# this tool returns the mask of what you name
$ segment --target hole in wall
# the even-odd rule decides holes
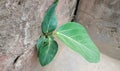
[[[21,5],[21,1],[20,2],[19,0],[18,5]]]

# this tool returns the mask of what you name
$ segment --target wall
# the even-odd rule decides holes
[[[90,35],[95,43],[99,48],[101,52],[100,62],[96,63],[91,63],[87,62],[84,58],[70,49],[65,45],[58,40],[56,41],[58,42],[60,46],[59,45],[59,50],[54,60],[48,65],[44,67],[37,66],[39,67],[36,68],[39,68],[43,71],[91,71],[120,71],[120,69],[119,50],[118,45],[119,47],[119,42],[113,40],[113,38],[119,37],[119,20],[120,19],[119,16],[115,18],[110,19],[112,17],[108,16],[114,14],[112,13],[117,13],[115,14],[119,15],[120,6],[119,6],[120,4],[118,0],[112,2],[112,0],[80,0],[80,2],[78,6],[77,14],[75,18],[76,21],[84,25],[90,34]],[[110,29],[109,32],[106,27],[107,26],[113,27],[114,23],[114,22],[118,23],[116,26],[118,32],[113,34],[114,33],[110,33]],[[111,4],[111,1],[113,5],[111,7],[113,8],[109,9],[107,8],[108,4]],[[107,37],[107,35],[112,35],[112,34],[116,36],[111,37]],[[110,46],[112,45],[116,45],[116,47]],[[99,26],[100,29],[98,29],[98,27],[95,26]],[[106,18],[109,20],[104,20]],[[98,32],[98,31],[102,31],[103,32]],[[104,15],[104,11],[106,12]],[[100,18],[104,18],[103,20]],[[109,21],[113,21],[113,22],[109,22]],[[110,42],[114,42],[114,43],[110,43]],[[114,44],[115,42],[117,44]],[[108,22],[110,23],[105,23]],[[116,21],[117,19],[118,21]],[[114,31],[113,29],[112,31]],[[103,17],[104,16],[106,17]]]
[[[95,43],[99,48],[101,52],[101,57],[100,62],[96,63],[90,63],[83,59],[83,57],[73,51],[66,46],[58,40],[59,45],[60,44],[58,53],[57,54],[54,60],[48,65],[44,67],[37,66],[43,71],[78,71],[113,71],[120,71],[120,62],[119,57],[120,59],[119,53],[120,55],[119,45],[119,41],[116,40],[119,40],[119,34],[120,36],[119,29],[120,29],[119,27],[120,23],[119,25],[120,18],[119,17],[120,13],[119,13],[120,8],[120,4],[119,0],[84,0],[80,0],[80,2],[78,6],[77,14],[75,18],[76,21],[84,25],[88,31],[90,35]],[[111,7],[110,9],[108,6],[109,4]]]
[[[40,26],[44,16],[45,11],[46,11],[53,2],[55,0],[0,0],[0,71],[90,71],[88,70],[97,71],[120,71],[120,61],[113,58],[115,58],[119,59],[119,25],[120,5],[120,1],[118,0],[80,0],[80,1],[77,13],[76,20],[77,21],[84,25],[87,29],[94,41],[102,52],[106,54],[105,55],[101,53],[101,58],[100,62],[95,64],[93,63],[89,63],[85,60],[78,54],[73,51],[66,46],[57,39],[57,41],[60,46],[57,54],[53,61],[48,65],[44,67],[41,67],[37,59],[37,55],[35,47],[35,43],[41,33]],[[74,16],[75,7],[77,2],[77,0],[60,0],[59,4],[56,10],[57,18],[58,16],[59,26],[66,22],[70,21]],[[108,55],[110,56],[105,56]]]
[[[41,31],[40,26],[44,16],[45,11],[46,11],[53,2],[55,0],[0,0],[0,71],[34,71],[35,67],[40,63],[37,60],[37,55],[35,47],[35,43],[36,41],[39,37],[41,33],[40,33]],[[72,19],[76,3],[76,0],[66,0],[64,1],[60,1],[56,11],[59,22],[59,25],[68,21]]]
[[[77,14],[76,21],[79,22],[85,26],[92,38],[101,51],[103,53],[109,56],[120,60],[120,55],[119,57],[120,51],[120,0],[80,0],[79,6]]]

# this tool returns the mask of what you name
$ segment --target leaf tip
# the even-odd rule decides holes
[[[42,67],[46,66],[47,64],[40,63]]]
[[[59,1],[60,0],[55,0],[54,3],[58,3]]]
[[[100,56],[92,60],[91,58],[91,60],[87,60],[88,62],[93,63],[98,63],[100,60]]]

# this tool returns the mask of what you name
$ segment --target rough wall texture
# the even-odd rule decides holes
[[[120,71],[120,61],[115,59],[108,56],[107,56],[101,53],[101,58],[99,63],[90,63],[85,60],[85,59],[83,59],[83,57],[80,56],[80,55],[72,51],[71,49],[67,48],[67,46],[64,45],[63,43],[59,42],[59,40],[57,41],[59,45],[59,49],[58,52],[55,58],[50,64],[44,67],[40,67],[39,65],[38,68],[40,68],[42,71],[90,71],[91,70],[91,71]],[[104,50],[104,51],[111,51],[111,52],[109,52],[109,54],[115,56],[116,58],[119,58],[119,52],[118,52],[119,50],[116,50],[116,48],[113,48],[113,46],[110,47],[109,48],[110,44],[108,44],[109,42],[113,42],[113,40],[112,39],[115,38],[115,37],[109,37],[109,38],[104,37],[106,36],[106,34],[108,34],[108,33],[105,33],[105,30],[106,32],[110,32],[105,27],[106,27],[105,25],[112,27],[114,23],[112,23],[110,22],[110,23],[106,23],[103,20],[100,19],[101,22],[103,21],[103,23],[101,23],[102,24],[102,27],[99,28],[102,28],[103,27],[104,29],[102,29],[98,31],[103,31],[103,33],[99,33],[99,35],[101,38],[100,39],[98,38],[98,35],[97,36],[95,31],[96,31],[97,27],[96,26],[100,24],[97,24],[97,21],[98,19],[97,18],[101,16],[101,17],[106,15],[106,18],[109,18],[110,17],[103,13],[102,11],[106,10],[106,5],[110,3],[109,0],[105,0],[103,1],[103,0],[80,0],[79,7],[78,8],[79,9],[77,13],[77,18],[76,18],[78,22],[81,22],[83,25],[85,25],[89,32],[93,32],[91,33],[91,36],[94,38],[94,40],[96,42],[97,40],[96,38],[98,38],[100,42],[101,41],[101,43],[96,43],[100,47],[101,51]],[[101,6],[104,7],[105,9],[104,10],[101,10],[101,8],[98,7],[101,7]],[[104,4],[104,1],[108,1],[109,3],[106,3]],[[99,3],[103,4],[103,5],[101,5],[99,6]],[[113,8],[113,9],[115,8],[117,9],[116,7],[119,7],[117,6]],[[109,22],[108,20],[105,20],[106,22]],[[118,26],[116,26],[118,30],[119,29]],[[93,37],[92,34],[97,37]],[[114,12],[119,12],[119,11],[114,11]],[[105,34],[105,36],[103,36],[103,33]],[[108,50],[106,50],[104,48],[107,48]],[[119,17],[115,19],[119,19]],[[115,22],[114,20],[110,20]],[[120,37],[118,35],[116,37]],[[102,47],[106,45],[106,47]],[[97,8],[94,8],[94,7],[97,7]],[[94,9],[97,9],[97,10],[94,10]],[[100,14],[103,13],[103,15]],[[82,11],[81,9],[83,9]],[[87,28],[87,26],[89,27]],[[119,34],[118,32],[117,34]],[[108,39],[110,39],[109,41]],[[117,41],[116,43],[118,43]],[[114,51],[115,53],[113,53]],[[95,4],[98,3],[98,4]],[[98,5],[98,6],[95,5]],[[105,8],[104,5],[105,5]],[[111,11],[111,8],[110,11]],[[95,23],[96,20],[96,23]],[[90,27],[91,27],[91,30]],[[96,29],[93,28],[96,28]],[[106,39],[103,38],[106,38]],[[111,43],[114,44],[114,43]],[[105,45],[102,45],[105,44]],[[118,8],[118,9],[120,9]],[[117,49],[119,49],[117,48]],[[113,6],[112,7],[113,7]],[[95,17],[95,18],[94,18]],[[97,19],[97,20],[96,19]],[[99,23],[99,22],[98,22]],[[118,22],[119,23],[119,22]],[[96,24],[96,25],[95,25]],[[101,26],[101,25],[100,26]],[[104,31],[103,30],[104,30]],[[106,39],[107,39],[107,40]],[[103,42],[104,41],[104,42]],[[102,44],[101,44],[102,43]],[[101,45],[101,46],[100,46]]]
[[[0,71],[90,71],[88,70],[97,71],[120,71],[120,61],[111,58],[102,54],[101,55],[101,60],[98,64],[93,64],[89,63],[86,61],[79,55],[68,48],[62,43],[58,41],[59,45],[60,44],[58,52],[53,61],[48,65],[44,67],[41,67],[38,62],[36,54],[35,43],[41,33],[40,26],[41,23],[45,12],[48,8],[53,2],[55,0],[0,0]],[[119,17],[120,13],[119,9],[120,5],[119,0],[113,0],[115,1],[109,0],[80,0],[79,8],[77,14],[78,15],[76,19],[79,22],[84,23],[82,24],[89,28],[87,28],[91,34],[92,37],[95,38],[94,42],[98,42],[96,44],[100,47],[101,51],[108,51],[107,54],[111,53],[113,57],[118,56],[119,59],[119,55],[118,55],[119,51],[118,46],[119,48],[119,31],[120,29],[118,28],[120,24],[119,23],[120,19]],[[71,20],[73,16],[74,11],[77,0],[60,0],[59,4],[56,10],[57,16],[59,21],[59,25],[66,22]],[[112,46],[116,47],[118,48],[112,48],[114,47]],[[116,17],[117,18],[112,18],[112,17]],[[116,35],[113,37],[111,36]],[[105,44],[107,45],[102,45]]]
[[[52,62],[48,65],[44,67],[41,67],[39,64],[36,68],[36,71],[40,70],[43,71],[91,71],[89,70],[94,71],[120,71],[120,61],[114,59],[103,54],[101,54],[101,57],[100,62],[96,63],[91,63],[87,62],[84,58],[75,52],[70,49],[61,42],[59,40],[57,41],[59,45],[59,49],[57,53],[57,54]]]
[[[80,0],[79,6],[77,14],[76,21],[77,21],[84,25],[88,30],[91,35],[91,36],[101,51],[106,54],[110,56],[115,58],[120,59],[120,54],[119,56],[120,52],[120,0]]]
[[[0,71],[34,71],[34,69],[38,64],[36,53],[35,44],[36,41],[40,35],[41,30],[40,29],[40,25],[44,16],[45,11],[47,10],[49,6],[53,3],[54,0],[0,0]],[[71,20],[73,16],[74,10],[75,10],[76,0],[60,0],[59,4],[56,10],[57,10],[57,15],[59,22],[59,24],[64,23]],[[38,71],[40,71],[39,69]]]

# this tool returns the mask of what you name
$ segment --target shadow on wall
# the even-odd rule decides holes
[[[88,0],[80,0],[79,6],[78,9],[77,15],[75,20],[78,22],[79,22],[84,25],[87,29],[90,35],[95,43],[99,48],[101,52],[107,55],[116,59],[120,60],[120,54],[119,56],[120,52],[120,0],[91,0],[89,3]]]

